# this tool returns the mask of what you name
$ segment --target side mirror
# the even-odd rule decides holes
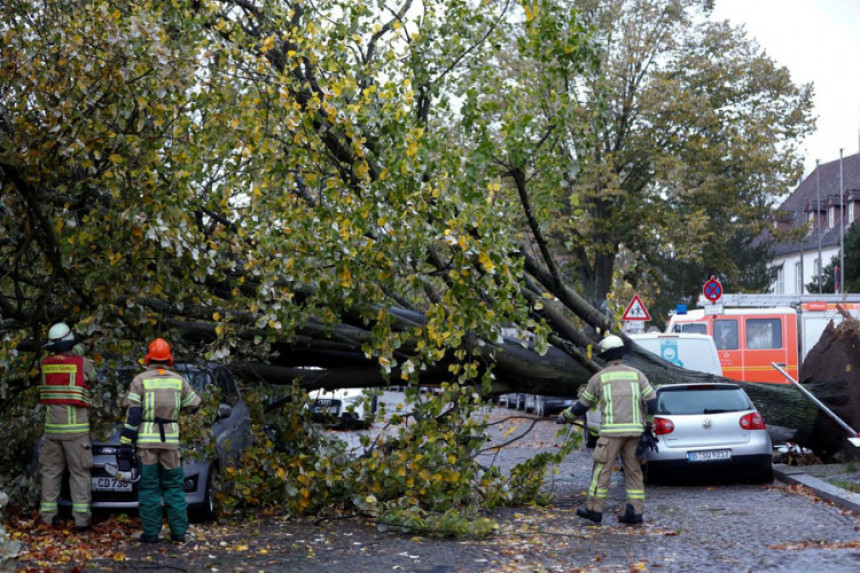
[[[222,419],[229,417],[232,411],[232,407],[229,405],[224,403],[220,403],[217,412],[218,418]]]

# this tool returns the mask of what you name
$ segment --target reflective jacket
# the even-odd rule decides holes
[[[71,352],[51,355],[43,360],[41,366],[40,404],[46,405],[45,436],[54,439],[73,439],[89,433],[89,424],[88,409],[90,405],[89,386],[88,382],[94,378],[94,367],[92,362],[82,356],[84,350],[78,346]]]
[[[186,408],[195,408],[200,404],[201,400],[184,377],[163,367],[157,366],[150,368],[133,379],[126,400],[129,411],[125,428],[137,434],[136,445],[143,448],[164,449],[179,449],[179,429],[178,419],[180,410]],[[133,423],[132,409],[140,407],[139,423]]]
[[[641,435],[644,430],[646,406],[646,402],[655,398],[656,393],[643,373],[636,369],[625,365],[620,360],[610,361],[609,365],[591,378],[578,400],[589,408],[598,403],[602,418],[600,435],[612,437],[633,437]]]

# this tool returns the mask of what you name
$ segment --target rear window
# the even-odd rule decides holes
[[[728,386],[704,386],[695,388],[685,387],[665,387],[658,390],[657,414],[672,415],[687,415],[743,411],[753,409],[753,405],[742,389]]]

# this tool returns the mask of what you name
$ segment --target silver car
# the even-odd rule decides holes
[[[730,476],[740,479],[768,482],[773,481],[772,457],[774,449],[763,419],[743,389],[733,383],[705,384],[663,385],[657,389],[657,411],[653,419],[653,432],[658,440],[657,451],[647,451],[647,462],[643,468],[647,483],[681,475],[694,478],[711,479]]]

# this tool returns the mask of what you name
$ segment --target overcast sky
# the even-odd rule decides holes
[[[716,0],[714,14],[716,19],[727,19],[735,24],[742,24],[775,61],[787,67],[796,83],[814,82],[815,92],[815,113],[818,117],[816,131],[803,143],[806,150],[805,176],[814,169],[816,159],[824,163],[838,159],[841,147],[845,156],[856,154],[860,151],[860,49],[860,0]]]

